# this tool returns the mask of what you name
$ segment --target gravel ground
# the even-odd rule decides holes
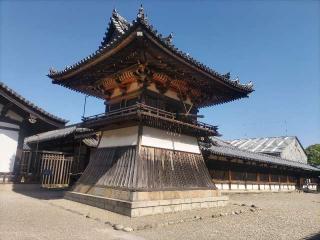
[[[219,218],[205,218],[197,223],[191,222],[166,227],[164,235],[164,229],[146,230],[138,233],[148,239],[214,239],[278,239],[285,239],[289,240],[300,239],[320,239],[320,194],[304,193],[266,193],[264,194],[240,194],[230,196],[230,204],[240,204],[244,203],[257,205],[262,210],[253,212],[248,212],[238,215],[230,215]]]
[[[94,239],[138,239],[137,235],[143,238],[152,240],[169,239],[279,239],[320,239],[320,194],[306,193],[286,193],[242,194],[231,195],[228,206],[216,208],[181,212],[163,215],[147,216],[139,218],[131,218],[107,211],[82,204],[62,199],[62,192],[32,191],[24,192],[2,191],[0,186],[0,238],[5,235],[4,239]],[[113,230],[111,226],[120,225],[134,229],[133,233],[127,233]]]
[[[57,201],[62,192],[54,192],[50,193],[33,191],[25,193],[17,193],[8,190],[4,190],[0,183],[0,240],[42,240],[46,239],[61,240],[74,240],[72,239],[83,240],[91,239],[98,240],[127,240],[131,239],[140,240],[144,238],[138,237],[131,233],[126,233],[122,231],[116,231],[109,226],[101,222],[86,217],[75,212],[71,212],[51,205],[50,201]]]

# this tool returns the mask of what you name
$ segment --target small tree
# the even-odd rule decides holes
[[[315,145],[310,145],[310,146],[305,149],[307,150],[305,150],[308,157],[308,163],[313,165],[320,166],[320,144],[313,144]]]

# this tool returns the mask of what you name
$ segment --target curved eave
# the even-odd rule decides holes
[[[63,80],[73,76],[78,73],[103,60],[114,54],[124,47],[131,41],[135,38],[135,29],[139,26],[136,22],[121,36],[116,37],[115,39],[99,49],[87,57],[83,59],[69,67],[67,67],[63,70],[58,72],[46,75],[50,78],[53,79],[53,83],[57,83],[63,81]]]
[[[7,98],[8,100],[13,99],[14,99],[16,105],[21,108],[22,106],[26,106],[30,109],[29,112],[32,113],[44,121],[56,126],[60,127],[65,125],[68,121],[68,120],[63,119],[52,114],[37,106],[33,103],[28,100],[15,91],[10,88],[5,84],[2,82],[0,82],[0,90],[3,90],[3,97]]]
[[[207,78],[217,81],[221,84],[238,93],[238,96],[224,101],[220,101],[216,103],[208,104],[204,103],[202,107],[206,107],[227,102],[246,97],[255,90],[250,86],[244,85],[229,79],[220,74],[181,51],[168,42],[163,39],[161,34],[157,34],[157,31],[153,29],[153,27],[138,19],[139,20],[133,22],[133,23],[125,33],[119,36],[92,54],[78,62],[70,67],[68,67],[64,70],[59,72],[48,74],[47,76],[53,79],[53,83],[65,86],[67,86],[63,81],[89,68],[93,65],[100,62],[118,52],[136,38],[136,31],[143,31],[145,37],[151,41],[159,47],[165,52],[181,63],[200,73]],[[79,89],[77,91],[82,92]]]

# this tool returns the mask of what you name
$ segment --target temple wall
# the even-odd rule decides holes
[[[101,138],[98,148],[115,147],[126,146],[130,146],[137,145],[138,137],[138,126],[135,126],[131,127],[123,128],[112,130],[104,131]]]
[[[252,192],[271,191],[275,192],[284,191],[294,191],[298,186],[298,181],[301,180],[297,173],[287,170],[248,165],[235,162],[220,160],[213,160],[211,161],[206,161],[207,166],[209,170],[212,180],[215,184],[218,189],[228,192]],[[310,187],[314,188],[315,182],[313,179],[309,179]]]
[[[141,145],[143,146],[159,148],[200,154],[199,146],[196,138],[189,136],[170,132],[154,128],[148,127],[143,127],[141,139]],[[104,131],[101,138],[98,148],[114,147],[127,146],[132,146],[137,145],[138,141],[138,126],[130,127],[112,130]]]
[[[143,132],[141,141],[141,145],[151,147],[161,148],[166,149],[193,153],[200,154],[200,151],[198,143],[196,138],[194,137],[189,136],[181,134],[177,134],[170,132],[162,130],[149,127],[143,127]]]
[[[244,183],[230,183],[232,184],[226,183],[220,183],[215,182],[216,187],[220,190],[230,192],[242,192],[246,191],[250,192],[271,191],[269,192],[289,191],[294,191],[296,188],[295,184],[287,183],[274,184],[260,183],[252,183],[248,184]],[[316,190],[316,185],[308,187],[311,188]]]
[[[0,172],[13,172],[14,163],[17,149],[19,134],[19,126],[17,125],[4,122],[0,122]],[[18,129],[16,130],[10,130],[5,128],[9,128]]]

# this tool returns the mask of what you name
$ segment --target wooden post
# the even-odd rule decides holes
[[[271,190],[271,174],[269,169],[268,176],[269,190]]]
[[[247,170],[245,173],[245,190],[247,190]]]
[[[258,186],[258,190],[262,190],[260,188],[260,173],[261,172],[257,171],[257,180]]]
[[[230,166],[230,162],[229,160],[228,170],[228,174],[229,186],[229,190],[231,190],[231,171]]]

